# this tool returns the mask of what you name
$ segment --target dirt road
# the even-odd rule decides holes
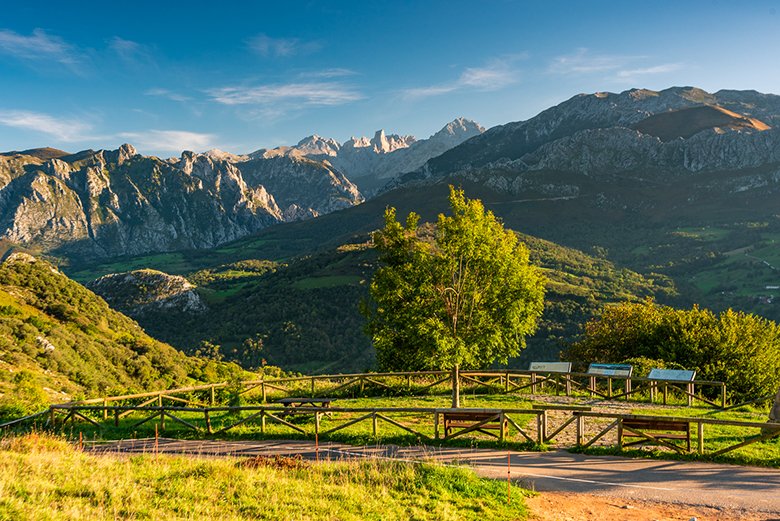
[[[583,494],[602,499],[601,503],[614,506],[615,501],[621,503],[626,511],[610,514],[610,519],[645,519],[637,509],[646,502],[701,507],[690,511],[700,515],[699,519],[780,519],[780,470],[719,464],[637,459],[572,454],[565,451],[537,452],[511,452],[486,449],[383,446],[353,446],[335,443],[322,443],[317,449],[312,441],[233,441],[160,439],[159,452],[189,454],[211,457],[224,456],[286,455],[299,454],[311,459],[391,458],[415,461],[432,460],[447,464],[469,465],[481,476],[506,480],[509,466],[512,479],[531,489],[559,494],[540,498],[559,497],[555,504],[563,508],[566,499],[583,508]],[[95,445],[87,449],[95,452],[128,453],[150,453],[154,451],[154,439],[119,441]],[[540,519],[598,519],[602,512],[589,517],[564,517]],[[682,517],[647,517],[647,519],[682,519]],[[594,499],[589,506],[595,508],[599,501]],[[551,504],[544,509],[550,511]]]

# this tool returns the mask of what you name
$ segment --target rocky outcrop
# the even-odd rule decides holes
[[[130,144],[116,150],[86,151],[44,161],[37,157],[24,155],[0,156],[0,238],[69,256],[109,257],[163,251],[211,247],[240,238],[273,224],[313,217],[362,202],[363,198],[355,185],[326,162],[301,157],[252,158],[213,151],[203,154],[184,152],[176,161],[140,156]]]
[[[206,305],[197,293],[194,286],[182,276],[175,276],[151,269],[145,269],[128,272],[106,275],[86,285],[90,290],[99,295],[113,308],[135,318],[159,311],[174,312],[197,314],[206,310]]]

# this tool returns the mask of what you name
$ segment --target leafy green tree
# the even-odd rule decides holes
[[[436,229],[419,225],[419,215],[410,213],[404,226],[397,221],[395,209],[389,207],[385,213],[385,227],[372,235],[379,254],[380,267],[374,276],[369,289],[374,304],[364,306],[369,332],[374,342],[379,366],[386,370],[418,370],[438,368],[453,371],[453,407],[459,407],[459,369],[483,366],[496,360],[505,361],[525,347],[525,337],[535,332],[544,304],[545,279],[537,268],[530,264],[528,250],[479,200],[467,200],[463,192],[450,187],[451,216],[439,215]]]

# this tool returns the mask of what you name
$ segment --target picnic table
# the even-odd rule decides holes
[[[284,405],[286,409],[293,409],[299,407],[314,407],[318,408],[329,409],[333,400],[332,398],[320,398],[298,397],[289,397],[276,400],[276,403],[280,403]],[[292,411],[284,413],[291,415]]]

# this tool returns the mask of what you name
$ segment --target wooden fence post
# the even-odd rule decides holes
[[[103,419],[105,422],[108,418],[108,408],[107,410],[108,398],[106,397],[104,397],[103,402]]]
[[[721,408],[725,408],[726,406],[726,384],[722,382],[721,387]]]
[[[699,421],[697,423],[697,431],[698,453],[703,456],[704,453],[704,426],[703,422]]]
[[[622,450],[623,446],[623,419],[618,417],[617,422],[617,436],[618,440],[617,444],[619,450]]]
[[[372,416],[372,430],[374,438],[378,437],[377,436],[377,429],[378,425],[377,424],[377,413],[373,411]]]
[[[209,411],[208,409],[204,409],[204,418],[206,425],[207,432],[208,434],[212,434],[212,426],[211,424]]]
[[[688,394],[687,398],[688,398],[687,402],[689,407],[693,405],[693,396],[695,392],[695,384],[693,383],[689,383],[687,387]]]
[[[536,394],[536,389],[537,391],[536,384],[536,373],[531,372],[531,386],[532,394]]]
[[[439,414],[438,412],[434,412],[434,439],[439,439]]]
[[[209,400],[210,405],[214,405],[215,403],[215,387],[213,383],[210,387],[210,391]]]
[[[314,397],[315,395],[315,381],[316,381],[314,376],[312,376],[311,381],[311,396]]]
[[[584,417],[579,415],[578,414],[576,422],[576,444],[578,447],[582,445],[584,434]]]

